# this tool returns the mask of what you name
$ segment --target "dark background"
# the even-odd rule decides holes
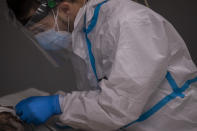
[[[65,63],[63,67],[59,68],[55,68],[44,56],[31,42],[21,31],[17,29],[6,21],[4,15],[4,11],[5,9],[4,4],[4,0],[0,0],[0,63],[0,96],[10,93],[33,87],[50,92],[54,92],[60,89],[66,91],[75,90],[75,86],[74,77],[72,71],[72,67],[69,61]],[[175,27],[185,41],[188,47],[192,57],[197,64],[197,50],[196,44],[197,38],[196,34],[197,28],[197,0],[148,0],[150,5],[152,9],[159,13],[170,21]]]

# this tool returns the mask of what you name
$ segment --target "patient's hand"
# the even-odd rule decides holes
[[[0,112],[0,130],[3,131],[24,131],[24,127],[22,122],[15,116],[11,113],[9,112],[3,111],[5,112]],[[11,107],[5,107],[7,108],[14,109]]]

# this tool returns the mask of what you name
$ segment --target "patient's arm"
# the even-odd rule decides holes
[[[8,111],[2,111],[4,112],[0,112],[0,130],[3,131],[24,131],[24,126],[22,122],[15,116],[10,112]],[[4,108],[13,109],[12,107],[11,107],[6,107]],[[1,105],[0,107],[2,107]]]

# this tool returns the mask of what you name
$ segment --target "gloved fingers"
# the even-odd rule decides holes
[[[15,107],[16,110],[23,106],[27,101],[27,99],[23,99],[25,100],[20,101]]]
[[[25,110],[22,116],[20,116],[20,118],[21,120],[28,124],[32,123],[33,119],[33,118],[30,113],[29,114],[27,110],[25,113]]]
[[[33,123],[36,127],[37,126],[44,123],[45,122],[43,122],[39,120],[34,120]]]
[[[23,111],[19,109],[16,109],[16,113],[19,117],[23,115]]]
[[[17,115],[19,115],[20,119],[26,123],[32,123],[36,125],[39,125],[43,123],[47,120],[53,115],[59,113],[59,109],[58,112],[56,108],[58,102],[57,101],[58,96],[47,96],[43,97],[31,97],[21,101],[15,107]]]
[[[26,119],[28,120],[24,121],[25,123],[30,124],[32,123],[32,119]]]
[[[16,114],[19,116],[21,116],[23,112],[22,110],[25,109],[26,104],[30,101],[31,101],[32,98],[31,97],[26,99],[25,99],[21,101],[15,106]]]
[[[19,116],[23,115],[23,110],[22,110],[24,105],[24,101],[21,101],[20,103],[15,106],[15,110],[17,115]]]
[[[20,119],[26,123],[28,120],[27,116],[23,114],[23,115],[20,116]]]

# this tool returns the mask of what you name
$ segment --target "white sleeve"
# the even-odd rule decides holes
[[[60,117],[60,120],[66,124],[73,127],[78,128],[84,129],[88,131],[113,131],[137,119],[141,115],[145,105],[147,101],[150,96],[159,85],[160,83],[165,77],[168,64],[168,56],[169,52],[167,40],[165,30],[163,27],[163,23],[159,19],[153,18],[149,18],[148,20],[144,20],[134,21],[130,20],[122,21],[119,32],[118,33],[120,34],[118,43],[118,48],[115,55],[115,59],[112,67],[110,75],[107,80],[102,80],[98,85],[102,88],[101,92],[96,91],[80,92],[75,92],[61,96],[60,101],[61,109],[63,113]]]

